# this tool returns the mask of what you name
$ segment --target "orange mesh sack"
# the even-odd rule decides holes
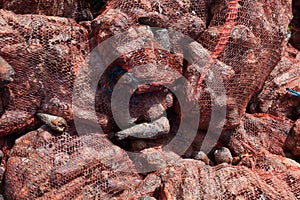
[[[191,39],[183,45],[179,43],[182,38],[176,38],[176,35],[170,35],[170,51],[174,50],[176,55],[181,59],[185,58],[192,62],[183,62],[179,65],[173,65],[164,58],[165,52],[157,52],[155,47],[129,53],[122,56],[124,67],[130,71],[136,66],[143,64],[155,63],[164,63],[164,65],[177,70],[188,80],[191,86],[186,91],[187,101],[198,101],[201,112],[200,128],[206,130],[208,126],[212,110],[212,106],[221,108],[225,106],[227,110],[225,128],[230,129],[237,126],[252,95],[258,92],[269,75],[280,59],[286,43],[287,27],[291,18],[291,1],[278,2],[272,1],[192,1],[153,1],[149,0],[133,1],[124,1],[109,1],[104,11],[92,23],[92,31],[95,41],[94,45],[99,44],[111,36],[127,31],[131,32],[137,27],[158,27],[182,33]],[[227,99],[225,103],[212,102],[214,98],[222,88],[225,88]],[[129,33],[127,40],[134,39]],[[112,44],[116,49],[119,44]],[[157,62],[162,59],[166,61]],[[216,91],[214,95],[212,89]],[[147,35],[143,33],[139,35]],[[194,40],[199,43],[192,42]],[[167,58],[171,56],[167,54]]]
[[[36,124],[36,112],[43,112],[63,117],[69,122],[67,131],[58,136],[44,126],[28,133],[17,139],[6,164],[4,187],[5,196],[10,199],[137,199],[145,194],[161,199],[300,199],[300,184],[299,164],[283,156],[282,145],[287,133],[292,125],[292,121],[267,115],[243,115],[250,98],[259,91],[273,69],[280,60],[286,43],[287,26],[291,18],[291,0],[276,1],[224,0],[110,0],[97,18],[85,24],[88,29],[76,23],[73,19],[40,15],[22,15],[0,9],[0,56],[15,70],[16,76],[14,81],[8,84],[4,94],[0,94],[1,100],[0,136],[25,131]],[[121,92],[133,94],[130,104],[130,115],[137,121],[143,122],[160,117],[168,108],[175,109],[167,114],[181,115],[183,110],[194,111],[189,105],[196,102],[200,108],[199,133],[207,130],[210,125],[224,129],[237,129],[227,145],[240,159],[236,166],[225,164],[212,167],[201,161],[181,158],[173,152],[153,151],[149,148],[142,151],[142,160],[156,166],[161,166],[160,159],[165,166],[150,174],[138,174],[137,169],[143,169],[143,164],[135,166],[134,160],[126,151],[109,141],[106,135],[95,132],[79,137],[72,128],[73,118],[72,96],[75,88],[80,101],[78,105],[83,107],[81,115],[87,122],[95,120],[101,124],[105,133],[118,130],[112,114],[111,97],[120,76],[111,78],[116,67],[127,72],[132,80],[147,80],[149,84],[136,84],[136,92],[124,87]],[[113,48],[115,53],[122,53],[114,62],[108,64],[105,72],[97,84],[95,109],[98,119],[90,118],[89,111],[84,109],[95,96],[84,91],[89,90],[87,82],[95,79],[89,65],[84,62],[92,50],[112,36],[116,36],[116,41],[112,42],[108,48],[96,48],[97,53],[108,59]],[[175,95],[161,85],[184,89],[184,99],[188,102],[186,107],[177,106]],[[146,42],[147,47],[123,53],[124,48],[117,48],[122,44],[127,44],[130,40],[136,40],[136,45]],[[47,1],[38,1],[39,13],[44,14],[64,16],[64,8],[47,12],[42,5],[47,5]],[[210,124],[212,109],[226,109],[225,120],[221,119]],[[12,1],[3,1],[3,6],[18,12]],[[77,74],[87,71],[79,82],[84,84],[74,86]],[[175,83],[183,77],[189,82],[186,86]],[[160,32],[150,27],[167,28],[169,32]],[[171,126],[178,126],[178,120],[169,119]],[[126,141],[118,141],[119,145],[126,148]],[[160,42],[164,44],[164,49],[156,49]],[[117,98],[120,107],[127,103]],[[72,1],[72,5],[79,8],[78,1]],[[117,36],[124,32],[126,37]],[[137,40],[142,37],[148,40]],[[276,127],[284,123],[280,129]],[[225,95],[219,95],[225,91]]]
[[[261,199],[295,199],[293,200],[299,199],[299,166],[295,163],[291,163],[292,166],[284,167],[281,169],[269,169],[271,170],[252,169],[242,166],[232,166],[225,164],[219,165],[215,167],[208,167],[194,160],[183,160],[168,167],[160,174],[162,179],[162,186],[160,198],[165,199]],[[284,158],[282,162],[288,162]],[[257,161],[257,165],[262,164]]]
[[[10,199],[110,199],[132,189],[139,183],[140,179],[135,170],[132,162],[124,151],[120,148],[114,145],[106,138],[100,134],[92,134],[81,137],[75,137],[65,134],[58,136],[54,136],[44,128],[33,131],[18,139],[11,153],[7,166],[5,185],[6,196]]]
[[[13,0],[3,0],[1,4],[3,4],[3,9],[12,11],[17,14],[38,14],[50,16],[57,16],[76,19],[78,21],[87,20],[91,20],[93,16],[92,15],[90,1],[81,1],[69,0],[65,1],[51,0],[41,0],[37,1],[23,0],[19,1]]]
[[[0,10],[1,27],[0,48],[0,54],[6,62],[10,64],[15,71],[16,76],[14,81],[8,85],[9,93],[5,107],[5,111],[0,118],[0,135],[3,135],[18,131],[22,131],[25,127],[29,127],[33,125],[35,121],[35,114],[40,110],[70,119],[71,115],[71,102],[73,83],[79,67],[81,66],[85,56],[89,50],[87,43],[87,31],[73,20],[65,18],[49,17],[38,15],[16,15],[10,11]]]
[[[234,199],[238,198],[251,199],[265,198],[270,199],[299,199],[300,167],[299,163],[281,156],[275,155],[263,150],[253,154],[245,154],[237,166],[230,165],[226,163],[212,167],[199,160],[183,159],[174,153],[161,150],[155,151],[151,148],[143,151],[144,163],[138,167],[158,166],[159,169],[143,178],[137,174],[134,164],[124,151],[110,142],[103,135],[92,134],[78,138],[65,134],[58,136],[54,136],[43,126],[39,130],[33,131],[18,139],[10,154],[5,177],[5,195],[10,199],[137,199],[142,196],[149,195],[161,199]],[[250,152],[251,148],[245,151]]]
[[[274,154],[285,156],[283,148],[284,143],[287,137],[289,132],[293,125],[293,121],[285,118],[280,118],[267,114],[245,114],[242,118],[241,123],[237,129],[231,134],[229,141],[224,141],[237,156],[243,153],[253,153],[246,147],[251,147],[251,149],[257,152],[264,150],[266,150]]]

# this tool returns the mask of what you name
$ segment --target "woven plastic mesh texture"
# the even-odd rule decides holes
[[[6,196],[10,199],[76,199],[109,199],[116,195],[119,195],[126,190],[131,190],[140,179],[134,169],[133,164],[125,152],[121,149],[113,144],[106,138],[102,135],[96,134],[80,137],[73,137],[67,134],[54,137],[48,132],[42,129],[37,130],[29,133],[16,141],[16,144],[11,153],[11,158],[8,163],[7,168],[6,191]]]
[[[230,136],[230,141],[223,141],[227,143],[234,154],[239,155],[243,153],[248,153],[259,152],[263,150],[266,150],[274,154],[280,155],[284,155],[283,146],[285,140],[293,124],[293,121],[283,118],[278,118],[271,115],[265,114],[256,114],[252,115],[248,114],[245,114],[242,119],[241,123],[234,133]],[[248,147],[251,147],[251,151]]]
[[[144,25],[166,28],[180,32],[192,38],[202,45],[202,50],[190,45],[188,54],[192,56],[195,51],[209,52],[205,59],[197,65],[182,64],[182,72],[192,86],[198,93],[186,91],[188,100],[198,100],[201,111],[201,119],[199,124],[201,129],[207,129],[210,120],[211,108],[210,94],[206,84],[205,78],[209,77],[209,71],[213,69],[220,69],[220,65],[225,68],[221,80],[216,80],[225,86],[228,99],[227,104],[227,119],[225,128],[232,128],[237,126],[251,96],[261,88],[267,77],[280,59],[286,39],[287,26],[291,18],[290,13],[291,2],[287,1],[281,2],[267,1],[198,1],[145,1],[109,1],[105,11],[92,22],[93,32],[97,42],[100,43],[110,36],[129,30],[133,27]],[[148,64],[153,55],[158,59],[158,53],[153,49],[148,49],[146,57],[144,50],[127,55],[128,60],[124,61],[129,69],[139,64]],[[171,48],[177,49],[176,42]]]
[[[58,1],[60,0],[41,0],[37,1],[23,0],[19,1],[13,0],[5,0],[2,2],[0,2],[0,6],[4,9],[12,11],[17,14],[37,14],[51,16],[57,16],[75,19],[78,21],[87,20],[91,20],[93,16],[92,17],[91,6],[90,1],[74,0]]]
[[[123,96],[128,95],[132,95],[129,102],[129,111],[131,119],[127,119],[127,117],[121,117],[125,124],[127,124],[131,121],[132,122],[143,122],[148,121],[159,118],[163,113],[165,111],[173,105],[173,95],[168,91],[162,87],[160,87],[153,89],[145,88],[139,89],[143,92],[139,93],[135,93],[129,88],[124,87],[122,88],[118,88],[118,95],[115,100],[117,103],[116,107],[128,107],[128,102],[124,102]],[[101,124],[106,134],[109,131],[118,129],[113,118],[111,107],[112,106],[111,99],[115,84],[122,75],[112,75],[112,71],[116,68],[116,63],[109,66],[107,70],[102,77],[99,82],[98,87],[96,94],[96,111],[99,115],[103,114],[107,116],[108,120],[107,124]],[[130,77],[129,73],[126,75]],[[111,78],[113,76],[113,81]]]
[[[140,196],[152,192],[158,187],[160,192],[155,196],[159,199],[169,198],[188,199],[234,199],[238,198],[251,199],[299,199],[299,186],[300,181],[299,164],[282,156],[275,155],[263,150],[258,153],[245,155],[237,166],[223,164],[213,167],[206,165],[200,161],[189,159],[182,159],[175,154],[160,151],[161,157],[170,158],[163,161],[168,163],[168,166],[153,173],[157,178],[156,183],[141,181],[132,162],[124,151],[113,144],[102,135],[94,134],[78,138],[67,135],[55,136],[43,128],[35,130],[18,139],[10,154],[10,158],[7,165],[5,188],[6,196],[10,199],[108,199],[115,197],[122,199],[136,199]],[[152,190],[152,184],[156,185]]]
[[[226,126],[230,128],[238,123],[248,101],[251,96],[260,89],[269,74],[281,58],[282,49],[282,42],[284,41],[285,31],[275,24],[280,23],[285,23],[289,20],[283,18],[281,5],[276,5],[272,2],[246,1],[240,1],[231,8],[231,1],[226,5],[222,0],[214,3],[215,8],[213,12],[213,16],[208,28],[197,40],[200,43],[212,53],[212,56],[218,56],[220,61],[229,66],[235,73],[223,79],[226,90],[228,100],[227,105],[227,121]],[[200,101],[200,107],[205,110],[207,104],[205,101],[208,95],[204,93]],[[277,13],[275,17],[269,16],[269,13]],[[223,2],[224,7],[220,6]],[[236,18],[231,21],[230,18]],[[230,30],[227,26],[231,27]]]
[[[197,161],[189,160],[184,160],[165,169],[161,174],[163,182],[162,197],[168,199],[168,198],[189,199],[272,199],[299,199],[299,173],[298,168],[286,167],[282,170],[273,169],[268,171],[257,169],[252,169],[242,166],[232,166],[225,164],[219,165],[215,167],[210,167],[202,166]],[[261,163],[257,162],[257,166]]]
[[[87,33],[85,29],[75,23],[75,21],[64,18],[28,15],[16,15],[11,12],[1,10],[1,23],[0,54],[14,69],[16,73],[15,81],[8,86],[10,93],[8,104],[5,109],[5,113],[1,116],[0,123],[0,135],[22,130],[26,126],[31,125],[34,121],[33,117],[38,110],[42,109],[56,115],[63,116],[70,120],[71,99],[73,84],[75,77],[82,62],[89,49],[87,45]]]
[[[1,135],[24,130],[24,128],[29,127],[34,124],[36,112],[44,112],[64,117],[69,121],[72,119],[72,94],[75,78],[80,69],[84,67],[84,59],[89,51],[87,33],[85,29],[70,19],[64,18],[48,17],[40,15],[16,15],[10,12],[2,10],[3,30],[1,40],[1,56],[13,67],[16,72],[15,81],[8,85],[10,95],[5,106],[5,111],[0,119]],[[112,73],[115,67],[112,65],[103,76],[99,83],[99,89],[96,95],[96,109],[99,118],[98,121],[106,133],[114,127],[110,105],[111,94],[114,84],[121,75],[115,75]],[[147,115],[146,109],[160,102],[165,110],[173,104],[163,100],[168,96],[166,92],[157,91],[157,98],[152,101],[147,101],[147,96],[133,96],[132,102],[140,101],[145,103],[140,103],[131,109],[131,113],[136,119],[141,118],[137,115]],[[85,97],[81,92],[79,97],[84,100],[80,104],[83,110],[92,98],[88,93]],[[79,91],[85,91],[89,89],[86,84],[78,84],[76,88]],[[148,119],[161,115],[153,113],[153,116],[143,117]],[[167,59],[172,60],[173,56]],[[120,98],[120,105],[123,101]],[[141,110],[146,111],[141,114]],[[85,76],[82,81],[86,80]],[[173,61],[175,66],[176,61]]]
[[[258,95],[257,100],[255,98],[252,105],[254,109],[258,107],[263,113],[268,113],[280,117],[287,117],[293,120],[299,119],[299,114],[300,103],[297,98],[290,98],[290,94],[285,95],[287,87],[295,90],[299,90],[300,86],[300,71],[299,67],[300,61],[299,50],[295,49],[290,45],[288,45],[285,54],[270,75],[264,85],[262,92]],[[272,91],[277,90],[276,94]]]
[[[195,88],[199,90],[200,94],[188,93],[187,100],[198,99],[201,110],[201,129],[206,129],[209,121],[211,103],[205,80],[209,70],[213,68],[224,67],[224,76],[222,80],[225,85],[228,98],[226,128],[232,128],[237,126],[251,96],[260,89],[269,74],[280,59],[285,40],[286,28],[290,18],[290,1],[179,1],[168,1],[114,0],[109,2],[106,8],[99,17],[92,22],[93,35],[96,43],[100,43],[108,37],[136,26],[157,26],[171,29],[184,33],[201,44],[204,48],[196,49],[190,44],[189,54],[200,50],[206,54],[204,64],[196,67],[183,63],[182,56],[152,49],[145,49],[123,56],[119,62],[124,69],[130,71],[134,65],[153,64],[162,63],[170,66],[185,76]],[[34,123],[34,116],[37,111],[44,111],[70,119],[71,96],[74,78],[89,49],[87,45],[88,40],[86,30],[71,20],[60,18],[30,15],[14,15],[13,13],[0,10],[2,28],[0,40],[0,54],[16,71],[16,80],[8,86],[11,96],[0,119],[0,135],[19,131]],[[124,152],[102,137],[91,135],[80,138],[64,135],[44,141],[30,144],[25,148],[15,147],[7,167],[6,184],[6,195],[14,199],[73,199],[106,199],[117,196],[135,186],[138,177],[131,162]],[[254,169],[238,166],[203,167],[203,163],[190,160],[177,168],[167,168],[161,176],[163,178],[162,195],[167,198],[171,195],[183,199],[189,199],[205,197],[213,199],[234,199],[240,197],[248,199],[299,199],[299,168],[288,167],[284,164],[277,165],[272,156],[267,157],[272,161],[267,162],[265,157],[257,155],[241,163],[253,168],[253,162],[258,163]],[[108,75],[98,83],[106,86],[99,90],[99,103],[97,109],[100,114],[107,113],[111,119],[109,95],[102,95],[111,89]],[[246,129],[256,133],[255,125],[248,123]],[[174,179],[172,171],[182,173],[182,177]],[[181,193],[185,184],[192,192]],[[281,122],[270,122],[274,128]],[[153,92],[153,88],[141,88]],[[190,183],[195,183],[198,187],[191,187]],[[169,107],[166,102],[162,104],[165,108]],[[114,69],[112,65],[108,73]],[[117,152],[111,153],[112,148]],[[172,76],[166,73],[165,77]],[[29,140],[24,140],[27,145]]]

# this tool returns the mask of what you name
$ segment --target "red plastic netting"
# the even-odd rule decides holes
[[[136,122],[142,122],[162,116],[164,111],[172,107],[171,114],[182,115],[178,106],[171,107],[176,100],[168,90],[160,85],[172,85],[183,75],[192,87],[182,87],[187,102],[198,102],[200,110],[199,128],[204,131],[208,129],[213,107],[227,109],[224,129],[238,128],[229,145],[235,154],[243,154],[239,166],[219,165],[215,167],[205,166],[202,161],[184,160],[178,157],[169,163],[166,168],[154,172],[155,186],[145,189],[143,185],[147,180],[138,175],[133,162],[126,152],[112,143],[105,137],[96,133],[80,137],[67,135],[54,136],[43,128],[30,132],[17,140],[6,166],[4,189],[7,198],[14,199],[109,199],[114,197],[121,199],[136,199],[140,196],[148,194],[161,199],[239,199],[299,199],[299,164],[283,157],[273,155],[268,152],[282,155],[282,143],[292,122],[274,118],[253,119],[246,115],[242,118],[250,98],[259,91],[273,69],[280,60],[286,43],[287,27],[291,18],[291,1],[208,0],[204,1],[172,0],[113,0],[108,2],[104,10],[93,21],[82,23],[84,27],[71,19],[41,15],[19,14],[0,9],[0,55],[16,72],[15,80],[8,84],[1,96],[0,136],[20,132],[36,125],[36,112],[43,112],[63,117],[68,121],[68,133],[74,133],[72,127],[73,120],[72,99],[74,82],[78,73],[90,68],[83,62],[92,49],[112,36],[124,33],[126,37],[119,37],[111,46],[118,54],[124,50],[116,47],[141,37],[148,40],[136,40],[136,45],[147,43],[147,48],[126,52],[113,63],[109,63],[97,86],[95,107],[99,119],[92,118],[82,109],[81,117],[99,122],[106,133],[118,131],[111,110],[111,91],[124,71],[128,72],[133,80],[149,80],[150,84],[137,85],[137,90],[130,101],[130,112]],[[38,13],[76,18],[81,6],[77,5],[80,1],[73,4],[78,9],[69,15],[63,13],[70,12],[63,7],[47,11],[47,1],[38,1]],[[84,92],[88,84],[83,84],[75,87],[82,108],[88,105],[93,98]],[[30,4],[23,3],[24,12],[18,4],[7,1],[0,1],[3,7],[19,13],[26,13]],[[227,99],[225,103],[212,100],[221,89],[225,89]],[[110,49],[97,49],[99,53],[109,57]],[[185,40],[179,35],[168,33],[176,31],[188,36],[190,40]],[[91,71],[80,81],[93,80]],[[150,29],[149,27],[167,28],[170,32],[164,32],[160,29]],[[177,127],[178,120],[170,120],[170,125]],[[163,43],[165,50],[157,49],[158,43]],[[127,143],[121,141],[119,146],[126,147]],[[134,93],[124,87],[124,93]],[[278,130],[277,125],[288,122]],[[217,121],[211,126],[218,126],[221,121]],[[147,100],[152,96],[156,96],[151,101]],[[136,66],[142,66],[142,72]],[[157,71],[161,72],[158,80]],[[118,99],[121,106],[124,102]],[[181,109],[192,109],[187,106]],[[277,133],[273,138],[271,133]]]

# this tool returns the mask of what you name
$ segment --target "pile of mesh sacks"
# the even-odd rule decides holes
[[[300,55],[297,40],[297,2],[289,0],[282,1],[214,0],[191,1],[177,0],[129,0],[93,1],[19,0],[0,0],[0,162],[0,199],[189,199],[300,199],[300,98],[296,95],[300,90]]]

